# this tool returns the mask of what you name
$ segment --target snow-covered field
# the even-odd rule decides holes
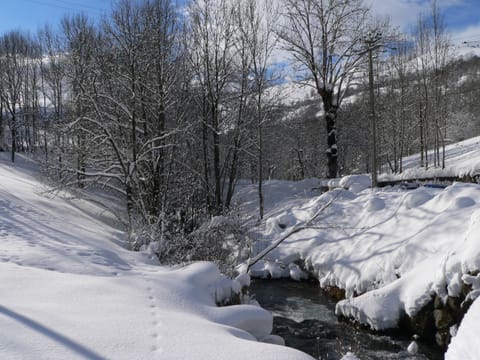
[[[212,263],[197,263],[184,268],[164,268],[146,254],[129,252],[122,247],[126,235],[115,226],[115,219],[94,203],[74,199],[67,194],[52,197],[35,177],[34,164],[18,155],[15,166],[8,161],[8,154],[0,153],[0,359],[49,359],[241,359],[311,359],[306,355],[293,349],[257,341],[276,342],[280,340],[270,335],[272,324],[272,314],[252,304],[217,308],[214,300],[239,289],[241,283],[224,278]]]
[[[480,185],[456,183],[444,189],[422,187],[408,192],[398,187],[371,190],[364,188],[362,176],[343,182],[349,189],[336,189],[322,195],[318,192],[319,180],[311,179],[300,182],[270,181],[265,185],[266,215],[261,225],[253,228],[252,236],[256,239],[253,255],[270,247],[288,234],[293,233],[251,268],[252,276],[291,277],[299,280],[303,275],[296,263],[300,262],[318,278],[322,287],[333,286],[345,289],[347,298],[336,305],[337,314],[352,318],[377,330],[395,327],[403,314],[415,315],[436,295],[442,299],[459,295],[463,283],[473,285],[472,300],[480,293],[480,276],[473,276],[480,268]],[[478,333],[480,308],[476,300],[452,344],[448,359],[475,359],[480,352],[480,343],[471,341],[472,333]],[[238,193],[238,200],[245,214],[256,214],[256,191],[254,186],[246,185]],[[309,226],[300,230],[304,224],[310,221]]]

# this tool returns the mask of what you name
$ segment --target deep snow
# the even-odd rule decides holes
[[[100,206],[65,193],[52,194],[36,178],[35,164],[19,155],[17,164],[10,164],[7,154],[0,154],[0,327],[0,359],[131,359],[135,358],[148,359],[308,359],[306,355],[292,349],[256,341],[279,343],[279,339],[271,335],[272,315],[258,306],[246,305],[218,308],[214,301],[238,289],[248,279],[230,280],[220,274],[217,267],[210,263],[197,263],[187,267],[169,268],[160,266],[157,261],[146,253],[134,253],[124,249],[125,235],[116,224],[116,219]],[[301,259],[319,279],[322,286],[333,285],[346,289],[347,299],[337,304],[337,313],[351,317],[378,330],[395,326],[402,312],[413,315],[435,294],[455,296],[463,283],[471,284],[474,290],[471,295],[475,301],[463,321],[446,355],[447,359],[476,359],[480,346],[474,339],[479,330],[480,306],[475,298],[480,292],[480,277],[468,275],[480,269],[480,185],[456,183],[444,189],[422,187],[408,192],[397,187],[373,190],[366,188],[365,176],[352,176],[330,184],[345,187],[320,195],[320,180],[308,179],[300,182],[270,181],[265,184],[265,220],[256,227],[257,207],[256,186],[245,184],[240,186],[236,199],[244,216],[249,218],[254,242],[252,256],[266,249],[281,237],[311,220],[310,226],[293,234],[253,267],[251,273],[256,276],[289,277],[300,279],[305,275],[294,262]],[[477,163],[474,156],[478,138],[453,147],[449,159],[464,158],[466,167],[474,169]]]
[[[469,276],[480,269],[480,186],[476,184],[454,183],[444,189],[425,187],[407,191],[399,187],[391,187],[380,189],[365,189],[363,176],[344,178],[330,185],[345,186],[323,194],[319,192],[320,180],[310,179],[298,182],[268,181],[264,187],[266,210],[264,220],[256,227],[256,187],[244,184],[236,196],[244,215],[250,214],[253,238],[252,257],[269,249],[288,233],[293,234],[267,254],[265,258],[251,267],[251,275],[261,277],[291,277],[297,280],[304,275],[295,263],[300,261],[319,279],[321,287],[336,286],[346,290],[347,299],[339,302],[336,308],[337,314],[352,318],[377,330],[395,327],[403,313],[414,315],[437,294],[442,298],[459,295],[462,283],[471,284],[473,288],[470,296],[474,300],[480,293],[480,277]],[[478,333],[480,327],[477,320],[480,313],[477,299],[462,324],[448,354],[449,359],[465,359],[467,353],[473,360],[480,352],[480,344],[471,340],[472,333]],[[458,166],[450,166],[449,171],[473,170],[478,166],[476,155],[479,138],[449,148],[449,161],[454,164],[459,157]],[[309,221],[310,227],[294,232]],[[246,263],[239,268],[246,270]]]
[[[7,154],[0,154],[0,359],[49,359],[246,359],[312,359],[303,353],[286,347],[257,341],[278,343],[280,339],[270,335],[273,315],[257,306],[243,305],[218,308],[214,300],[238,290],[243,279],[233,281],[222,276],[216,266],[210,263],[198,263],[185,267],[172,268],[162,267],[147,254],[130,252],[123,248],[125,234],[115,226],[115,219],[99,205],[72,197],[70,193],[51,194],[35,177],[34,163],[18,155],[16,164],[9,163]]]

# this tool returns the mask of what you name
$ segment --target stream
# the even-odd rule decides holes
[[[309,354],[317,359],[326,360],[339,360],[348,352],[353,352],[360,360],[413,359],[419,359],[438,360],[443,359],[443,353],[435,348],[418,342],[418,353],[414,355],[408,353],[407,348],[411,341],[410,337],[398,335],[375,334],[366,330],[345,322],[338,321],[335,315],[335,301],[326,295],[317,284],[309,282],[297,282],[289,280],[264,280],[254,279],[249,290],[262,307],[272,312],[274,316],[274,323],[273,334],[282,336],[286,340],[286,345],[300,350]]]

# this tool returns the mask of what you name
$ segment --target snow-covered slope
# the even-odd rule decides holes
[[[480,48],[478,43],[471,44],[460,43],[462,44],[457,44],[453,46],[452,55],[453,53],[453,60],[461,61],[465,61],[470,60],[470,59],[475,57],[480,58]]]
[[[379,180],[385,181],[389,180],[416,179],[442,177],[454,177],[473,176],[480,175],[480,149],[480,137],[476,137],[446,146],[445,168],[437,167],[433,167],[433,150],[429,154],[429,161],[430,167],[427,171],[425,168],[420,168],[420,158],[419,154],[404,158],[403,163],[404,171],[400,174],[383,174],[379,176]]]
[[[162,267],[146,254],[129,252],[119,245],[124,242],[124,233],[115,227],[115,219],[98,206],[85,201],[75,200],[67,195],[53,197],[36,179],[32,163],[19,157],[15,166],[8,162],[6,154],[0,153],[0,359],[49,359],[263,359],[311,359],[307,355],[286,347],[258,342],[257,339],[274,342],[279,340],[269,335],[272,325],[272,314],[256,306],[244,305],[218,308],[214,299],[239,288],[239,283],[222,277],[215,265],[208,263],[199,263],[176,269]]]

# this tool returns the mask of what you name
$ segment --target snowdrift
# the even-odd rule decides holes
[[[0,359],[41,359],[236,359],[310,359],[310,357],[296,350],[276,345],[282,340],[270,334],[272,327],[272,315],[258,306],[248,305],[217,307],[216,302],[240,289],[247,279],[230,280],[221,275],[217,267],[210,263],[198,263],[174,269],[162,267],[146,253],[134,253],[123,249],[126,234],[115,226],[115,219],[101,207],[90,202],[75,199],[68,193],[53,195],[35,179],[35,164],[19,156],[16,164],[9,163],[5,155],[0,153],[0,330]]]

